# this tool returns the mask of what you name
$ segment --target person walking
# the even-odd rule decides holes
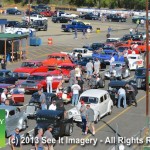
[[[39,90],[38,93],[40,95],[41,109],[43,110],[47,109],[46,101],[46,97],[42,90]]]
[[[87,73],[86,79],[89,79],[90,75],[91,76],[93,72],[93,64],[91,59],[86,65],[86,69]]]
[[[70,75],[69,84],[70,87],[74,84],[76,80],[75,73],[75,69],[74,69],[70,71]]]
[[[123,105],[125,109],[126,107],[126,93],[125,88],[124,90],[121,86],[120,89],[118,91],[118,98],[119,96],[118,101],[118,108],[120,108],[120,104],[123,97]]]
[[[131,36],[133,33],[133,29],[131,28],[129,30]]]
[[[42,141],[44,140],[42,140],[43,136],[43,129],[41,127],[38,131],[38,133],[36,137],[35,138],[36,142],[35,140],[35,150],[44,150],[44,146]]]
[[[100,62],[97,57],[94,63],[94,72],[97,74],[99,74],[100,68]]]
[[[2,58],[1,63],[1,69],[6,69],[6,62],[5,58]]]
[[[75,27],[74,35],[74,39],[77,39],[78,32],[77,31],[77,27]]]
[[[21,139],[21,137],[19,133],[20,132],[18,127],[17,129],[16,127],[15,132],[15,133],[11,135],[10,140],[11,142],[11,146],[12,150],[22,150]]]
[[[79,95],[81,95],[83,91],[84,87],[83,88],[84,82],[81,77],[79,77],[77,78],[78,84],[81,88],[79,92]]]
[[[52,76],[48,76],[46,77],[47,89],[47,93],[52,93],[53,89],[52,88],[53,77]]]
[[[86,34],[86,29],[83,29],[82,34],[83,32],[83,36],[82,39],[87,39]]]
[[[111,58],[109,62],[110,62],[110,67],[112,64],[115,60],[114,56],[116,54],[114,54],[110,56],[112,57]]]
[[[46,141],[52,141],[50,142],[46,142],[48,143],[44,144],[44,150],[54,150],[53,145],[54,143],[51,142],[55,140],[54,139],[52,133],[51,133],[53,129],[53,126],[51,125],[50,124],[47,128],[47,129],[44,134],[43,137],[46,138]]]
[[[76,80],[74,86],[73,84],[71,88],[73,92],[72,101],[72,106],[76,106],[78,104],[79,92],[81,88],[78,84],[78,83]]]
[[[86,109],[85,102],[83,101],[81,101],[81,106],[80,110],[82,121],[82,133],[85,134],[86,128]]]
[[[94,120],[94,110],[90,107],[89,103],[87,106],[86,104],[86,110],[87,108],[86,113],[86,119],[87,123],[86,124],[86,128],[85,135],[87,135],[89,128],[92,127],[92,134],[94,137],[95,133]]]

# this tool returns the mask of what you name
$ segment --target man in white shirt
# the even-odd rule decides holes
[[[72,101],[72,106],[74,106],[75,104],[75,107],[78,103],[79,92],[81,88],[78,84],[78,82],[76,80],[74,86],[73,84],[71,88],[73,92]]]
[[[56,102],[55,99],[49,107],[49,110],[56,110]]]
[[[86,79],[90,78],[88,77],[92,75],[93,71],[93,64],[91,59],[86,65],[87,76]]]
[[[4,89],[1,95],[1,104],[4,105],[5,103],[6,98],[7,99],[6,95],[8,91],[6,90],[8,89]]]
[[[126,107],[126,93],[125,88],[124,90],[121,86],[120,89],[118,91],[118,97],[119,95],[118,102],[118,108],[120,108],[120,103],[123,97],[123,104],[125,109]]]
[[[97,74],[99,74],[100,68],[100,62],[96,57],[96,61],[94,63],[94,72]]]
[[[77,67],[75,69],[75,76],[77,77],[81,77],[81,69],[79,65],[77,65]]]
[[[52,88],[53,77],[52,76],[48,76],[46,77],[47,89],[47,93],[52,93],[53,89]]]
[[[110,66],[115,60],[114,55],[112,55],[110,61]]]

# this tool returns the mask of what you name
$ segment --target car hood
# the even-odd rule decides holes
[[[35,68],[23,67],[19,67],[21,68],[17,68],[13,71],[19,73],[32,73],[33,70],[34,72]]]
[[[45,60],[42,62],[44,66],[48,66],[46,65],[51,66],[55,66],[61,63],[63,61],[58,61],[58,60],[51,58],[53,59],[49,59]]]

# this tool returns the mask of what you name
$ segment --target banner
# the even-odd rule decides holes
[[[5,124],[5,110],[0,110],[0,148],[5,147],[6,143],[5,145],[5,129],[6,125]]]

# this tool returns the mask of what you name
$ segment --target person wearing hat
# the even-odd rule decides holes
[[[80,110],[82,121],[82,133],[85,134],[86,126],[86,109],[85,102],[83,101],[81,101],[81,106]]]
[[[44,134],[43,137],[46,138],[47,141],[51,141],[51,142],[44,144],[44,150],[54,150],[53,146],[54,142],[53,144],[54,139],[52,133],[51,133],[53,129],[53,125],[49,125],[47,128],[47,129]]]
[[[56,110],[56,102],[57,101],[53,100],[51,105],[49,106],[49,110]]]

